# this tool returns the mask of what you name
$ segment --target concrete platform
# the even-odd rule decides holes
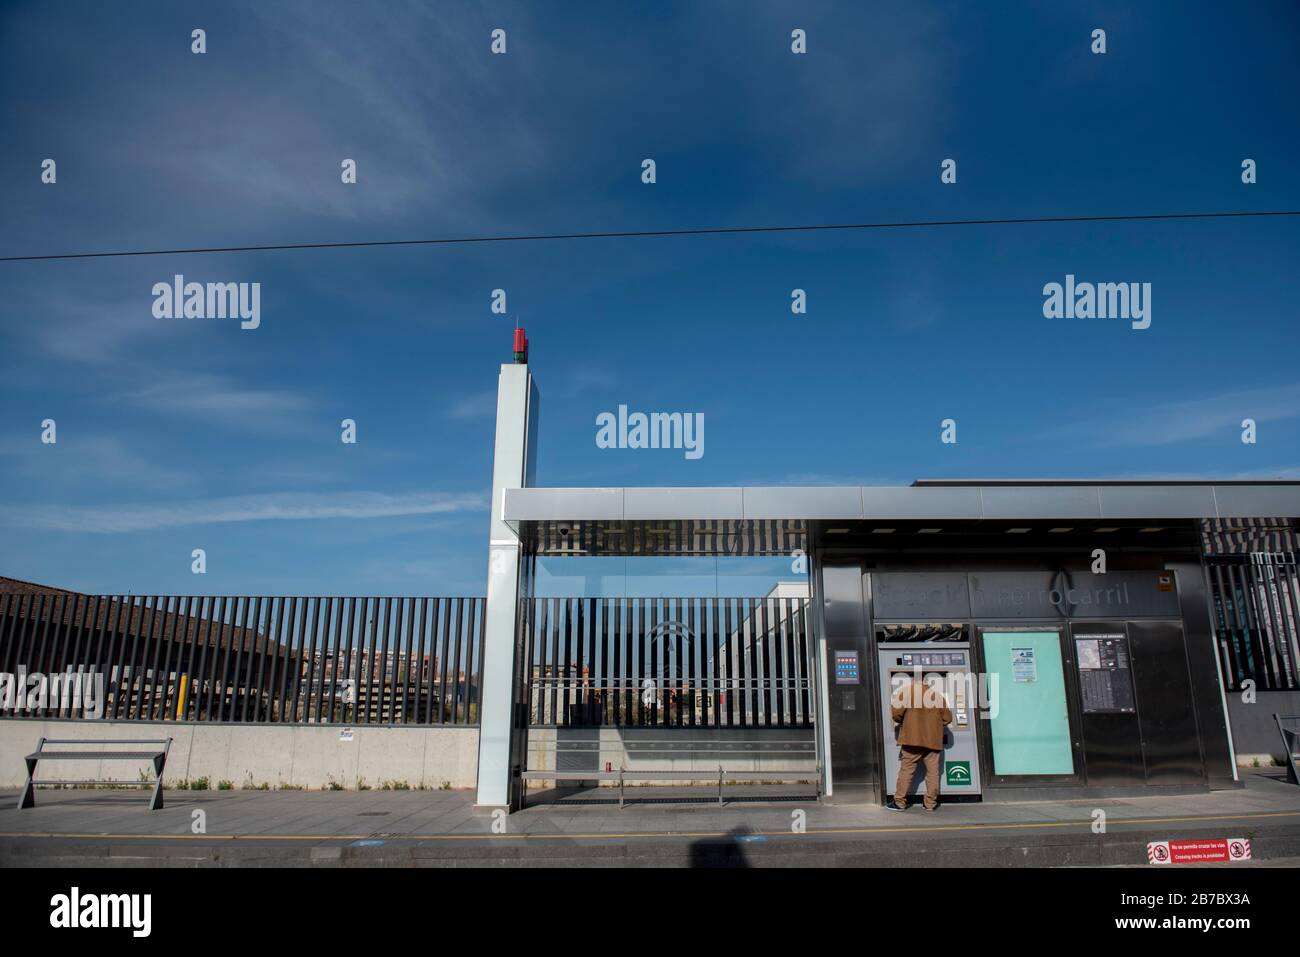
[[[469,791],[266,792],[252,791],[170,791],[165,809],[151,813],[138,790],[38,790],[35,809],[15,810],[16,792],[0,795],[0,866],[719,866],[982,866],[1029,867],[1146,865],[1147,841],[1225,836],[1249,838],[1257,862],[1283,861],[1300,856],[1300,787],[1288,784],[1279,769],[1247,773],[1245,788],[1184,796],[1011,803],[947,804],[934,814],[915,807],[902,814],[881,808],[828,806],[790,796],[783,800],[707,804],[657,803],[670,795],[655,787],[656,802],[618,806],[574,802],[608,795],[574,795],[503,818],[475,812]],[[1096,810],[1106,812],[1105,833],[1092,832]],[[193,833],[198,821],[206,833]]]

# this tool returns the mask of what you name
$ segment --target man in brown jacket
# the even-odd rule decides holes
[[[894,722],[899,724],[897,739],[900,746],[900,767],[892,802],[886,805],[889,810],[906,811],[908,791],[919,763],[924,762],[926,778],[924,806],[927,811],[937,810],[945,727],[952,722],[952,715],[938,683],[932,685],[908,678],[891,698],[891,714]]]

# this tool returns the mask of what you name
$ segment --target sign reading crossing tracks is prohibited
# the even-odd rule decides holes
[[[1154,864],[1200,863],[1245,861],[1251,859],[1250,840],[1242,838],[1226,838],[1194,841],[1161,841],[1148,843],[1148,862]]]

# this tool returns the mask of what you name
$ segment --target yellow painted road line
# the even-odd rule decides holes
[[[610,833],[418,834],[396,834],[379,837],[375,834],[335,835],[267,835],[121,834],[110,833],[0,832],[0,838],[53,838],[76,839],[216,841],[346,841],[382,839],[386,841],[487,840],[618,840],[656,838],[734,838],[738,836],[793,837],[835,834],[856,834],[990,830],[1054,829],[1092,826],[1093,820],[1060,822],[993,823],[954,825],[835,828],[812,828],[801,834],[785,831],[749,831],[740,836],[730,832],[699,832],[681,831]],[[1298,810],[1234,815],[1211,815],[1179,817],[1109,820],[1108,825],[1163,824],[1197,822],[1233,821],[1300,816]]]

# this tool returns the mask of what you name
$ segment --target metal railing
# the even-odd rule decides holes
[[[813,720],[812,643],[806,599],[769,597],[764,599],[636,598],[562,598],[525,600],[520,614],[530,724],[534,726],[650,726],[684,728],[757,727],[812,727]]]
[[[12,684],[1,716],[170,721],[458,725],[477,724],[482,665],[485,603],[483,598],[400,597],[104,596],[46,592],[0,594],[0,669]]]

